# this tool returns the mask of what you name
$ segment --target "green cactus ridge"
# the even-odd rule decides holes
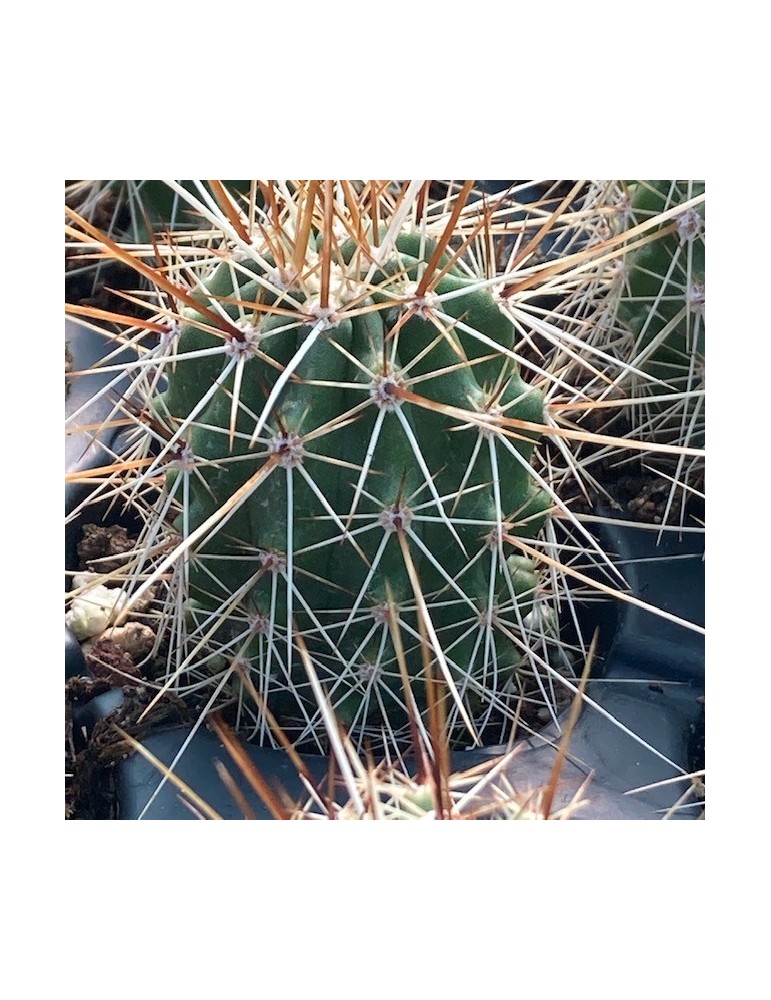
[[[675,224],[665,222],[660,228],[671,227],[672,231],[630,253],[627,259],[627,286],[620,299],[618,315],[638,340],[638,351],[645,351],[645,370],[665,382],[676,377],[694,356],[704,356],[703,298],[705,269],[704,202],[679,216]],[[641,222],[705,193],[704,182],[638,181],[632,186],[630,206],[633,220]]]
[[[629,189],[629,225],[639,224],[673,209],[681,209],[644,236],[647,241],[628,252],[620,274],[624,280],[617,306],[617,319],[627,332],[629,356],[637,371],[630,381],[630,390],[641,402],[643,427],[659,440],[704,449],[705,441],[703,406],[705,343],[705,296],[704,183],[696,181],[655,180],[634,182]],[[703,489],[703,464],[697,462],[685,469],[682,457],[673,463],[677,478],[688,478],[696,489]]]
[[[188,568],[192,634],[249,665],[257,687],[281,722],[306,736],[318,711],[293,636],[301,634],[340,721],[352,728],[404,725],[402,684],[386,610],[390,594],[396,604],[408,668],[419,700],[424,663],[418,602],[423,599],[458,696],[470,713],[487,711],[511,682],[522,653],[510,639],[532,607],[537,582],[534,564],[498,535],[501,529],[523,539],[535,537],[548,517],[549,497],[534,481],[530,465],[536,434],[485,429],[459,415],[489,412],[537,424],[543,421],[543,395],[523,380],[512,356],[517,331],[490,291],[441,258],[438,278],[415,313],[406,308],[434,247],[417,233],[402,233],[386,260],[374,268],[350,240],[336,252],[332,280],[350,287],[350,301],[325,323],[315,320],[308,283],[298,282],[283,290],[253,262],[221,261],[195,297],[227,314],[243,331],[244,351],[181,358],[167,367],[168,387],[155,401],[156,413],[178,437],[172,459],[185,444],[194,457],[192,470],[171,466],[166,487],[187,502],[177,527],[193,533],[261,470],[265,473],[243,503],[196,547]],[[224,345],[204,315],[187,309],[175,352],[180,356]]]

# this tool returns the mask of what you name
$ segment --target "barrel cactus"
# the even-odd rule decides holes
[[[543,419],[542,393],[524,381],[515,358],[516,327],[488,286],[459,268],[451,250],[407,224],[346,239],[325,253],[322,217],[317,236],[310,230],[300,269],[287,262],[293,243],[285,228],[251,256],[242,252],[220,262],[194,294],[207,310],[184,309],[175,349],[180,361],[167,367],[168,387],[154,401],[154,412],[169,434],[156,462],[170,461],[167,489],[185,502],[176,525],[185,538],[208,526],[187,570],[189,633],[245,665],[275,716],[300,740],[312,733],[318,711],[311,683],[296,647],[301,635],[337,717],[347,728],[399,730],[407,724],[403,685],[388,618],[397,615],[407,668],[419,704],[426,650],[445,678],[455,719],[474,735],[481,714],[503,709],[521,653],[511,638],[531,609],[536,583],[535,565],[503,536],[534,537],[546,518],[550,497],[534,482],[529,462],[537,432],[500,430],[500,418],[539,425]],[[220,329],[211,329],[211,310],[221,319]]]
[[[602,562],[615,584],[608,559],[553,486],[560,463],[578,475],[569,444],[592,437],[574,424],[570,407],[594,405],[575,378],[613,360],[589,340],[609,306],[608,287],[625,238],[610,225],[625,209],[623,185],[585,182],[484,196],[467,181],[436,195],[429,182],[252,182],[247,189],[218,182],[170,182],[168,187],[186,208],[187,228],[154,236],[150,244],[121,245],[74,211],[69,235],[134,268],[149,285],[132,297],[140,319],[77,305],[70,312],[121,325],[120,343],[136,353],[136,362],[100,366],[121,396],[104,423],[130,423],[107,469],[86,477],[95,486],[88,503],[129,504],[141,523],[140,540],[106,582],[125,591],[116,620],[139,614],[157,630],[148,676],[160,699],[170,690],[195,699],[202,720],[213,708],[227,708],[246,738],[275,744],[278,729],[296,743],[324,748],[340,723],[354,741],[401,749],[410,744],[410,725],[428,726],[437,684],[449,734],[459,745],[501,741],[534,705],[550,719],[576,689],[569,678],[584,649],[566,576],[591,589],[586,570]],[[560,636],[560,616],[573,623],[572,649]],[[536,449],[543,434],[554,442],[550,451]]]

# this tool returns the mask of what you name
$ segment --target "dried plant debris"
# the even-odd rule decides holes
[[[106,681],[77,678],[67,686],[66,756],[67,780],[65,792],[65,817],[71,819],[118,819],[114,775],[114,766],[132,753],[120,730],[141,741],[159,730],[190,725],[195,717],[182,700],[169,693],[150,708],[157,691],[142,685],[123,686],[123,703],[93,727],[87,747],[76,754],[72,730],[72,716],[77,706],[111,689],[113,685]]]
[[[88,668],[94,678],[107,680],[115,684],[131,682],[132,679],[138,682],[142,679],[142,674],[136,665],[132,656],[109,638],[102,637],[93,642],[88,652],[84,652]]]
[[[156,640],[155,632],[148,626],[138,622],[132,621],[123,626],[117,626],[110,628],[102,638],[109,640],[115,647],[133,659],[134,663],[139,664],[151,651]],[[83,643],[82,648],[87,660],[89,655],[93,654],[97,640],[90,639]]]
[[[136,544],[134,539],[130,538],[125,528],[119,525],[105,526],[91,523],[83,524],[83,536],[77,547],[77,553],[80,560],[80,569],[91,569],[106,573],[120,569],[125,566],[127,560],[124,554],[132,551]]]
[[[78,759],[83,756],[77,752],[73,718],[75,713],[79,707],[94,698],[110,690],[111,684],[104,680],[97,680],[78,676],[68,680],[65,685],[65,818],[77,818],[78,785],[80,777],[78,773]]]

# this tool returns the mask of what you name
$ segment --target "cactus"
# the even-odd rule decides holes
[[[626,287],[621,293],[618,315],[636,338],[638,361],[647,371],[666,382],[694,358],[704,354],[704,207],[703,202],[660,224],[654,238],[629,254],[625,261]],[[704,183],[667,181],[638,181],[631,185],[629,215],[637,223],[659,216],[668,210],[704,195]]]
[[[626,356],[632,370],[626,379],[629,393],[640,400],[640,414],[634,417],[640,436],[701,450],[705,444],[704,413],[705,301],[704,182],[658,180],[632,182],[628,190],[628,223],[639,225],[662,217],[660,224],[633,245],[619,272],[617,319],[630,336]],[[687,489],[703,489],[704,467],[702,456],[688,461],[682,455],[676,459],[673,478]],[[674,491],[667,505],[667,516],[674,507]]]
[[[171,433],[169,452],[184,457],[184,469],[169,473],[168,490],[188,475],[187,499],[177,527],[186,534],[197,531],[249,483],[243,503],[200,547],[188,577],[191,614],[199,628],[236,594],[254,634],[238,646],[269,703],[285,722],[312,717],[315,705],[292,635],[301,633],[317,661],[338,718],[347,727],[385,723],[396,729],[406,722],[398,701],[402,685],[388,628],[389,600],[408,636],[407,668],[414,678],[423,673],[418,610],[449,683],[461,715],[473,727],[467,703],[483,704],[509,681],[521,657],[513,643],[492,624],[501,609],[520,622],[531,610],[536,577],[533,564],[502,541],[504,529],[532,539],[543,523],[550,501],[528,470],[535,434],[503,438],[485,422],[490,413],[539,425],[543,418],[542,394],[524,381],[513,357],[516,328],[485,286],[463,272],[436,242],[404,228],[374,271],[365,254],[369,244],[348,239],[329,262],[326,287],[317,275],[280,285],[275,257],[266,253],[264,263],[222,261],[197,294],[210,306],[221,303],[230,328],[226,337],[206,329],[207,316],[186,309],[176,351],[187,358],[168,370],[168,386],[154,406]],[[232,638],[232,622],[219,618],[210,640]],[[310,259],[324,248],[320,235]]]
[[[360,747],[366,739],[401,750],[408,743],[410,721],[427,724],[426,679],[437,676],[444,685],[449,736],[458,744],[482,743],[511,730],[531,700],[557,714],[556,686],[571,687],[572,657],[585,651],[579,635],[574,650],[561,639],[560,623],[575,616],[567,580],[570,573],[587,588],[586,565],[610,563],[549,481],[557,456],[570,461],[571,439],[587,438],[559,415],[569,365],[597,366],[597,351],[582,346],[607,302],[609,224],[623,198],[617,184],[575,185],[568,198],[545,191],[531,206],[509,194],[483,199],[468,182],[434,198],[427,182],[277,182],[253,182],[242,196],[218,182],[167,183],[203,227],[155,241],[152,251],[119,245],[71,210],[83,242],[100,240],[106,255],[130,265],[151,284],[147,320],[136,323],[81,308],[79,313],[123,323],[137,363],[114,366],[122,400],[112,409],[134,428],[115,447],[115,470],[95,487],[90,502],[128,500],[145,524],[134,556],[115,574],[127,595],[116,620],[154,600],[158,698],[171,689],[197,699],[201,716],[226,705],[247,737],[272,744],[271,715],[294,741],[324,747],[335,732],[329,709]],[[552,454],[536,451],[542,434],[556,441]],[[560,254],[538,256],[547,235]],[[581,406],[592,396],[576,389]]]

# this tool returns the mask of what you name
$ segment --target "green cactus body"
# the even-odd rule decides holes
[[[397,606],[408,668],[420,699],[423,666],[417,598],[404,553],[406,547],[449,671],[457,680],[457,697],[471,709],[490,704],[509,681],[521,654],[494,621],[499,608],[510,628],[531,610],[536,583],[534,564],[499,539],[500,528],[522,538],[534,538],[548,515],[549,499],[534,483],[529,468],[535,434],[505,438],[497,429],[482,429],[441,410],[447,406],[539,423],[543,418],[542,394],[523,380],[511,355],[516,329],[487,289],[451,266],[407,319],[411,293],[436,245],[412,232],[403,233],[370,282],[321,329],[313,316],[308,282],[268,292],[253,262],[245,269],[221,262],[195,296],[211,308],[223,308],[232,321],[256,325],[259,350],[234,366],[203,408],[199,404],[228,364],[228,355],[182,358],[167,367],[168,386],[154,406],[172,433],[180,427],[196,463],[188,481],[185,531],[194,532],[270,461],[275,465],[234,513],[194,548],[189,568],[189,596],[202,615],[223,607],[240,588],[240,621],[256,622],[255,633],[237,648],[280,720],[294,735],[307,735],[317,708],[292,636],[301,634],[340,721],[352,727],[397,727],[406,723],[400,673],[384,608],[390,591]],[[222,347],[223,339],[203,315],[187,310],[176,354]],[[371,265],[350,240],[334,253],[336,278],[360,283]],[[237,626],[223,617],[210,640],[231,651]],[[294,367],[252,442],[255,425],[286,366]],[[302,303],[296,317],[265,313],[266,306],[292,310],[288,302]],[[232,444],[231,419],[237,367],[241,368]],[[403,398],[402,390],[418,395],[425,405]],[[438,271],[450,263],[445,253]]]
[[[637,339],[637,355],[643,354],[641,368],[664,383],[676,379],[694,356],[704,356],[704,297],[705,251],[703,234],[704,202],[661,227],[673,230],[629,254],[626,263],[626,285],[619,303],[619,317]],[[635,182],[631,187],[631,209],[633,220],[639,223],[705,193],[704,183],[664,180]],[[655,391],[666,392],[666,387]]]

